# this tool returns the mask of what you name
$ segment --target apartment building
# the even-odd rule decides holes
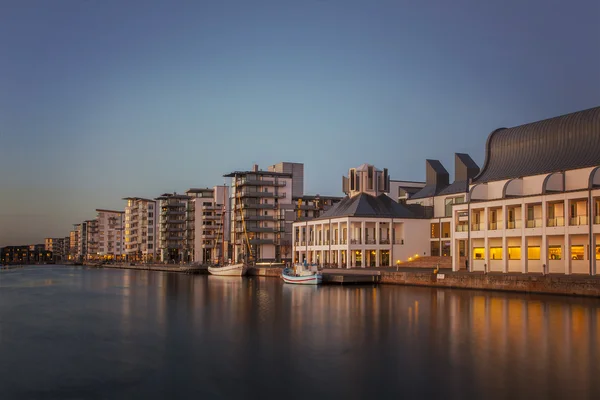
[[[295,219],[293,199],[303,196],[303,164],[283,162],[269,167],[267,171],[263,171],[256,165],[249,171],[235,171],[223,176],[232,178],[231,191],[231,232],[232,256],[237,261],[244,259],[259,263],[266,262],[281,262],[291,260],[292,253],[291,232],[291,225]]]
[[[331,196],[322,196],[318,195],[305,195],[301,197],[293,197],[294,207],[295,221],[307,220],[319,217],[324,212],[343,199],[343,197]]]
[[[68,259],[70,241],[69,237],[63,237],[59,238],[44,238],[44,247],[46,251],[52,253],[52,260],[55,262],[63,261]]]
[[[232,258],[230,254],[230,228],[229,224],[230,206],[229,188],[225,186],[216,186],[212,188],[190,189],[185,193],[191,198],[188,204],[188,213],[186,233],[188,243],[186,246],[193,256],[193,262],[201,264],[214,264]]]
[[[186,228],[186,219],[188,204],[190,196],[174,193],[165,193],[155,199],[158,203],[157,206],[160,213],[158,223],[159,231],[157,256],[162,262],[175,263],[183,262],[190,258],[187,253],[185,232]]]
[[[76,260],[77,258],[78,247],[79,239],[79,232],[76,228],[75,230],[70,231],[68,239],[68,252],[67,259],[70,260]]]
[[[425,208],[419,205],[406,205],[397,202],[387,195],[390,190],[390,181],[387,169],[380,170],[369,164],[364,164],[356,168],[351,168],[347,177],[343,177],[343,188],[347,196],[318,217],[310,220],[295,222],[293,225],[294,261],[351,268],[356,267],[392,266],[399,259],[404,260],[413,255],[429,255],[428,220],[425,214]]]
[[[100,259],[107,260],[115,260],[120,261],[124,256],[124,211],[120,211],[100,209],[96,209],[97,215],[96,219],[98,228],[98,249],[97,254]]]
[[[600,248],[600,107],[594,108],[515,127],[497,129],[488,136],[484,166],[481,171],[469,184],[468,202],[453,207],[451,220],[453,269],[464,268],[459,259],[462,249],[466,250],[470,271],[572,274],[596,274]]]
[[[86,234],[85,237],[87,242],[85,248],[86,246],[86,253],[85,260],[99,260],[99,231],[98,222],[95,218],[94,220],[90,220],[84,221],[84,225],[86,230]]]
[[[158,237],[157,222],[159,218],[157,204],[155,200],[137,197],[125,197],[126,205],[124,215],[124,245],[123,247],[127,260],[135,262],[151,262],[157,260],[157,241]]]

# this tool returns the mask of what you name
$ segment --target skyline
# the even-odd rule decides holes
[[[301,2],[199,2],[195,3],[63,1],[59,3],[4,1],[0,7],[0,48],[7,52],[0,59],[1,196],[0,245],[38,243],[45,237],[66,236],[74,223],[93,218],[95,208],[123,210],[125,196],[154,198],[163,193],[224,184],[223,174],[236,170],[249,170],[254,162],[264,169],[280,160],[305,163],[305,194],[342,196],[340,179],[349,168],[366,162],[390,170],[391,179],[425,180],[425,159],[440,159],[452,177],[454,152],[466,152],[482,167],[486,137],[498,127],[511,127],[600,105],[600,53],[589,50],[600,47],[600,28],[595,21],[600,12],[600,3],[580,0],[566,6],[542,1],[511,1],[496,5],[473,2],[427,4],[322,0]]]

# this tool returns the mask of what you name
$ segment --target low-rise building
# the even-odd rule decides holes
[[[429,255],[430,250],[428,233],[429,221],[426,217],[425,208],[419,205],[407,205],[399,203],[386,194],[390,192],[390,181],[387,169],[380,170],[371,165],[364,164],[359,167],[350,169],[348,177],[343,177],[343,188],[347,196],[317,218],[305,221],[295,222],[293,228],[294,258],[296,262],[306,262],[340,267],[391,266],[395,264],[395,260],[404,260],[414,255]]]

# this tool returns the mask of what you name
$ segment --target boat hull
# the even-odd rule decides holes
[[[289,284],[308,285],[318,285],[322,283],[322,275],[320,274],[300,276],[293,276],[282,273],[282,278],[284,282]]]
[[[244,276],[247,271],[247,266],[244,264],[235,264],[219,267],[208,267],[208,270],[211,275],[220,276]]]

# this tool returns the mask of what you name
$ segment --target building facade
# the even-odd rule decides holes
[[[151,262],[156,260],[157,248],[157,239],[158,235],[157,226],[158,217],[157,201],[138,197],[125,197],[126,205],[124,215],[124,251],[127,260],[134,262]]]
[[[230,203],[229,188],[225,186],[216,186],[212,188],[198,189],[190,189],[187,193],[191,198],[189,205],[191,211],[188,215],[188,223],[194,223],[187,228],[188,240],[192,241],[190,249],[193,255],[193,262],[201,264],[217,264],[232,258],[229,251],[230,233]]]
[[[512,128],[497,129],[489,135],[486,146],[486,158],[482,170],[469,184],[468,202],[453,207],[451,220],[452,238],[453,269],[457,270],[462,267],[459,256],[461,249],[466,249],[470,271],[572,274],[596,274],[600,248],[600,107],[586,110]]]
[[[429,255],[428,220],[425,215],[425,208],[419,205],[405,205],[397,202],[387,195],[390,190],[390,181],[387,169],[379,170],[372,165],[364,164],[359,167],[350,169],[348,177],[343,177],[343,188],[347,196],[317,218],[305,221],[301,221],[293,223],[294,261],[349,268],[360,267],[393,266],[397,260],[404,260],[412,256]]]
[[[161,262],[174,263],[180,263],[189,258],[186,249],[186,217],[188,209],[189,196],[175,193],[166,193],[154,199],[158,202],[158,207],[160,211],[158,223],[159,230],[158,243],[158,251],[157,255]]]
[[[112,210],[96,209],[97,215],[96,219],[98,228],[98,249],[97,254],[100,259],[107,260],[115,260],[120,261],[125,257],[124,244],[124,212]]]
[[[295,221],[293,198],[303,196],[303,165],[298,163],[280,163],[269,167],[267,171],[260,170],[256,164],[251,171],[236,171],[224,176],[232,178],[231,191],[231,216],[230,220],[231,232],[232,256],[235,261],[246,260],[260,263],[283,262],[292,258],[291,224]]]

